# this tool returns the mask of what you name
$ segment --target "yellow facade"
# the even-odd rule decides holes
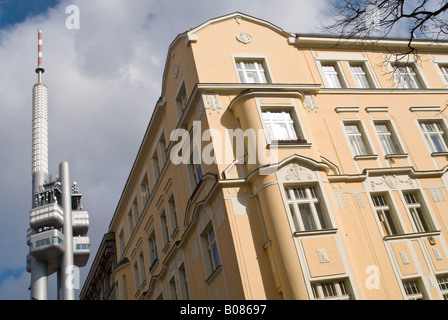
[[[380,40],[372,44],[317,35],[290,34],[266,21],[235,12],[207,22],[178,36],[169,47],[163,79],[162,91],[108,231],[115,234],[118,267],[111,274],[118,299],[444,299],[448,299],[448,193],[448,129],[445,110],[448,98],[448,45],[417,41],[419,60],[396,65],[387,52],[405,47],[408,41]],[[188,140],[171,139],[175,129],[181,129],[202,141],[199,150],[203,158],[200,164],[172,163],[182,146],[193,144]],[[244,153],[239,153],[237,129],[244,134]],[[267,163],[248,151],[255,142],[258,156],[271,157]],[[277,166],[266,171],[269,163]],[[212,153],[216,161],[207,160]],[[185,156],[190,159],[191,148]]]

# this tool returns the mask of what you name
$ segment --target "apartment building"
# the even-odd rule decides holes
[[[81,299],[91,297],[88,292],[99,288],[91,283],[97,273],[109,278],[114,287],[116,299],[393,299],[448,299],[448,137],[447,107],[448,103],[448,44],[415,39],[419,59],[395,59],[391,52],[407,49],[408,40],[382,39],[371,42],[320,35],[290,33],[266,21],[239,12],[213,19],[177,36],[169,47],[163,76],[161,97],[157,102],[133,166],[107,231],[115,237],[116,265],[111,269],[93,267],[81,293]],[[98,251],[95,261],[100,260],[103,251]]]

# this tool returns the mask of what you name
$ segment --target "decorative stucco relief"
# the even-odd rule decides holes
[[[384,175],[380,177],[371,177],[367,179],[364,183],[367,190],[374,191],[380,191],[393,189],[396,190],[417,188],[418,184],[416,180],[412,179],[408,176],[404,175]]]
[[[299,165],[295,163],[292,163],[279,170],[277,174],[279,180],[285,182],[300,182],[313,181],[317,180],[316,173],[309,169],[305,167]]]

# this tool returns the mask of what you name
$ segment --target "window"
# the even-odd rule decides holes
[[[396,70],[395,69],[394,74],[395,80],[398,87],[398,88],[407,89],[419,89],[421,86],[417,73],[413,64],[398,64],[395,66]]]
[[[287,199],[293,223],[294,223],[295,231],[305,231],[325,229],[329,227],[329,226],[323,214],[318,196],[316,194],[314,187],[293,187],[289,188],[286,188]]]
[[[294,121],[290,111],[284,111],[262,110],[262,116],[264,124],[269,133],[269,140],[274,141],[297,141],[298,137],[296,129],[294,125]]]
[[[179,268],[179,279],[182,297],[185,300],[190,300],[188,285],[186,272],[184,264],[182,264]]]
[[[203,242],[204,258],[207,274],[208,276],[217,268],[221,265],[220,260],[216,239],[215,234],[213,227],[210,222],[210,224],[205,230],[201,237]]]
[[[346,123],[344,124],[347,135],[351,146],[353,151],[356,156],[369,155],[370,151],[366,148],[367,144],[365,140],[365,136],[361,130],[360,129],[360,124],[351,122],[350,123]]]
[[[137,225],[139,218],[139,212],[138,207],[137,198],[134,198],[133,204],[132,205],[132,209],[135,225]]]
[[[124,274],[122,277],[122,288],[123,296],[123,300],[127,300],[127,290],[126,277]]]
[[[448,65],[439,65],[440,70],[442,74],[442,76],[446,83],[448,83]]]
[[[142,283],[146,280],[146,274],[145,269],[146,271],[144,259],[143,252],[141,252],[139,256],[139,265],[140,279]]]
[[[371,86],[367,75],[365,71],[365,67],[361,64],[350,64],[350,66],[351,72],[356,84],[357,88],[370,88]]]
[[[154,266],[155,264],[158,260],[158,253],[157,244],[155,236],[155,235],[154,231],[149,238],[148,241],[149,253],[150,271]]]
[[[174,234],[174,232],[178,227],[178,220],[174,195],[172,194],[169,199],[168,202],[168,209],[171,223],[171,227]]]
[[[153,168],[154,176],[154,181],[157,181],[159,177],[160,173],[160,171],[159,158],[157,153],[157,149],[155,149],[151,159]]]
[[[190,156],[190,162],[188,166],[187,167],[190,179],[190,182],[192,190],[194,190],[198,184],[202,181],[203,175],[201,163],[201,158],[198,154],[199,152],[195,146]]]
[[[140,282],[139,271],[138,264],[136,261],[133,266],[134,280],[135,290],[138,291],[140,287]]]
[[[131,207],[128,212],[128,218],[129,230],[131,236],[133,232],[136,225],[137,225],[139,217],[138,216],[138,208],[137,199],[134,199],[134,201]]]
[[[313,294],[315,299],[331,299],[346,300],[351,299],[347,288],[346,280],[334,280],[336,281],[317,282],[311,284]]]
[[[236,67],[240,83],[267,83],[268,81],[266,75],[265,69],[262,61],[256,60],[240,60],[236,62]]]
[[[437,276],[437,280],[439,287],[439,288],[442,293],[444,300],[448,300],[448,275],[440,275],[442,276]]]
[[[89,250],[90,248],[90,244],[76,244],[76,250]],[[62,240],[61,241],[62,243]]]
[[[425,232],[434,230],[433,226],[429,219],[428,213],[426,212],[426,208],[423,207],[419,198],[415,193],[404,193],[404,197],[405,199],[406,205],[414,223],[417,232]]]
[[[423,292],[421,289],[421,284],[419,280],[417,279],[413,279],[411,280],[407,280],[403,281],[403,286],[405,291],[406,297],[409,300],[422,300],[424,296]]]
[[[130,234],[132,234],[134,229],[134,226],[132,214],[132,210],[129,210],[128,213],[127,217],[128,217],[129,230]]]
[[[377,133],[385,154],[399,154],[403,153],[403,152],[398,142],[397,138],[393,129],[390,122],[375,122],[375,128]]]
[[[169,286],[170,296],[172,300],[178,300],[178,296],[177,291],[175,277],[173,276],[169,282]]]
[[[374,195],[371,197],[376,212],[382,228],[385,235],[394,235],[399,234],[399,228],[398,230],[399,223],[398,223],[396,215],[392,212],[387,200],[388,200],[385,195]]]
[[[160,216],[160,221],[162,233],[162,238],[164,247],[168,242],[169,240],[169,235],[167,219],[166,215],[165,210],[163,210]]]
[[[445,131],[441,128],[441,123],[434,121],[429,122],[425,121],[420,123],[420,126],[426,141],[430,148],[431,152],[448,152],[447,144],[445,138]]]
[[[59,244],[63,243],[63,240],[60,238],[56,236],[53,236],[52,239],[52,243],[55,244]],[[76,249],[89,249],[90,248],[89,244],[77,244],[76,247]],[[78,247],[79,245],[79,248]]]
[[[120,230],[118,241],[119,245],[120,255],[123,255],[125,250],[126,245],[125,242],[124,233],[122,228],[121,231]]]
[[[165,164],[167,157],[166,152],[166,141],[164,131],[162,131],[159,141],[158,146],[159,150],[160,148],[160,153],[163,166]]]
[[[325,79],[326,87],[331,88],[342,88],[342,81],[341,81],[339,69],[337,67],[336,63],[322,63],[322,68],[323,74]]]
[[[143,207],[145,207],[147,202],[149,201],[150,195],[151,194],[149,184],[148,176],[149,175],[145,174],[140,186],[141,195]]]
[[[178,115],[179,119],[180,118],[182,114],[184,109],[186,106],[188,101],[188,97],[186,89],[185,82],[182,82],[176,97],[175,102]]]

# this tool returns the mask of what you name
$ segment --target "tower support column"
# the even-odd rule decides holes
[[[65,241],[65,251],[62,258],[60,273],[61,282],[60,282],[62,297],[63,300],[74,300],[74,281],[73,277],[74,267],[73,244],[72,214],[71,193],[71,187],[69,169],[69,163],[66,161],[62,161],[59,166],[59,170],[61,186],[61,195],[62,193],[61,203],[64,215],[64,221],[63,230]]]
[[[31,300],[48,300],[48,283],[47,266],[47,262],[38,261],[33,257],[31,257]]]

